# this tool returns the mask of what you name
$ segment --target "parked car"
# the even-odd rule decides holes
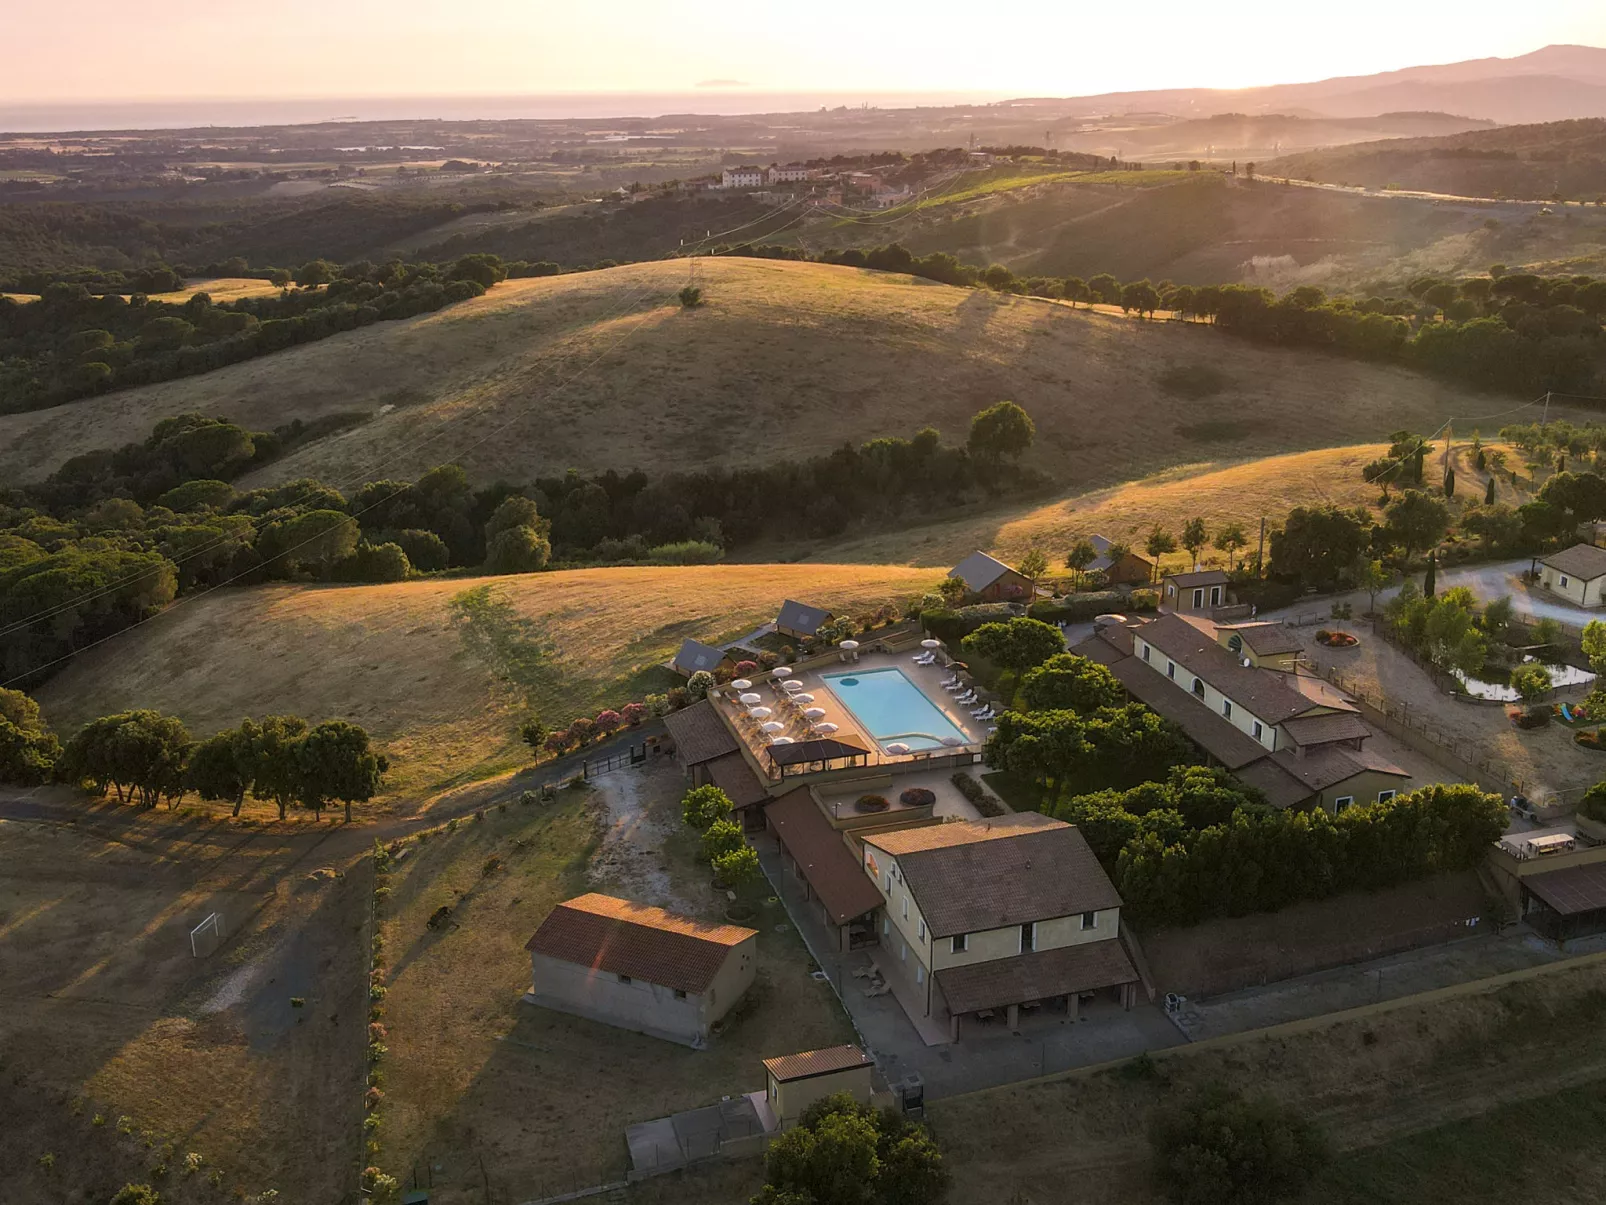
[[[1509,805],[1511,810],[1523,819],[1537,823],[1539,818],[1536,807],[1525,795],[1516,794],[1511,797]]]

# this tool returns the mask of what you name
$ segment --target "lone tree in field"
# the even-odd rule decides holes
[[[1021,559],[1017,566],[1017,571],[1029,581],[1031,593],[1035,595],[1037,580],[1047,571],[1048,563],[1046,555],[1039,549],[1034,547],[1029,550]]]
[[[1065,567],[1073,571],[1078,587],[1082,584],[1087,569],[1097,557],[1097,552],[1090,540],[1080,539],[1072,547],[1065,557]]]
[[[1181,543],[1191,556],[1193,568],[1197,569],[1201,552],[1208,542],[1208,534],[1203,518],[1195,517],[1185,523],[1182,530]]]
[[[1035,437],[1035,425],[1025,410],[1012,401],[1001,401],[975,414],[972,420],[966,446],[976,461],[995,468],[1020,457],[1031,447]]]
[[[1160,558],[1165,555],[1174,552],[1177,546],[1175,538],[1168,531],[1156,524],[1151,530],[1146,539],[1145,548],[1148,555],[1154,563],[1155,571],[1158,571]]]
[[[688,309],[694,309],[702,303],[702,291],[700,287],[693,285],[688,285],[679,290],[677,296],[683,308]]]
[[[1214,1086],[1181,1103],[1161,1107],[1155,1116],[1150,1135],[1154,1173],[1168,1199],[1180,1205],[1272,1205],[1298,1196],[1328,1159],[1328,1149],[1319,1130],[1295,1111],[1268,1098],[1248,1100],[1223,1088]]]
[[[537,716],[531,715],[520,724],[519,731],[521,740],[527,745],[538,758],[545,746],[550,733],[544,722]]]
[[[310,730],[297,746],[296,754],[299,782],[298,799],[318,815],[327,803],[338,801],[345,805],[345,822],[351,823],[351,807],[354,802],[365,802],[373,797],[388,766],[387,758],[370,750],[368,733],[361,727],[341,719],[322,723]]]
[[[1230,568],[1237,569],[1237,553],[1247,547],[1247,536],[1241,523],[1233,522],[1225,525],[1218,530],[1213,541],[1213,546],[1228,555]]]

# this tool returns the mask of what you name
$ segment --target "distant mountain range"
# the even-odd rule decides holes
[[[1059,117],[1161,112],[1179,118],[1203,118],[1226,112],[1254,115],[1279,114],[1310,117],[1354,118],[1386,113],[1433,111],[1511,124],[1606,116],[1606,48],[1573,45],[1554,45],[1510,59],[1488,58],[1449,64],[1412,67],[1390,72],[1237,90],[1175,89],[1111,93],[1082,97],[1017,101],[1012,104],[1043,105]]]

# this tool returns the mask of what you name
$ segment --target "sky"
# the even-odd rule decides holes
[[[1544,5],[1468,0],[1450,5],[1392,0],[1349,0],[1329,7],[1286,0],[1114,0],[858,1],[664,0],[277,0],[264,4],[200,0],[0,0],[0,101],[14,105],[128,99],[498,95],[578,92],[705,93],[742,91],[862,94],[976,92],[1001,96],[1072,95],[1161,87],[1238,87],[1309,80],[1487,56],[1510,57],[1554,42],[1606,46],[1606,1],[1548,0]]]

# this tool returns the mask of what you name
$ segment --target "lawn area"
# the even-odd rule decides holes
[[[762,883],[744,893],[757,912],[759,978],[724,1030],[701,1052],[520,1002],[531,978],[525,943],[555,902],[592,889],[683,908],[709,920],[720,917],[725,900],[713,892],[690,833],[670,831],[684,782],[668,768],[607,775],[596,790],[565,791],[554,806],[510,804],[411,847],[396,872],[382,925],[392,973],[384,1020],[387,1027],[381,1165],[406,1182],[415,1166],[434,1168],[432,1199],[440,1205],[480,1205],[487,1183],[492,1201],[524,1201],[622,1178],[626,1167],[625,1126],[763,1087],[761,1058],[853,1040],[852,1030],[828,985],[809,979],[809,957],[793,931],[776,932],[786,915]],[[453,906],[453,927],[431,932],[424,922],[442,903]],[[668,1184],[643,1195],[642,1200],[682,1200]],[[501,868],[485,873],[492,855],[502,860]]]
[[[1600,1137],[1606,1132],[1606,1080],[1598,1080],[1559,1092],[1501,1106],[1483,1115],[1411,1134],[1372,1148],[1349,1152],[1333,1163],[1301,1200],[1301,1205],[1369,1205],[1388,1202],[1456,1201],[1461,1205],[1501,1205],[1516,1200],[1585,1204],[1606,1200],[1606,1161]]]
[[[993,771],[980,774],[984,785],[1015,811],[1042,811],[1052,792],[1046,792],[1040,785],[1009,771]]]

